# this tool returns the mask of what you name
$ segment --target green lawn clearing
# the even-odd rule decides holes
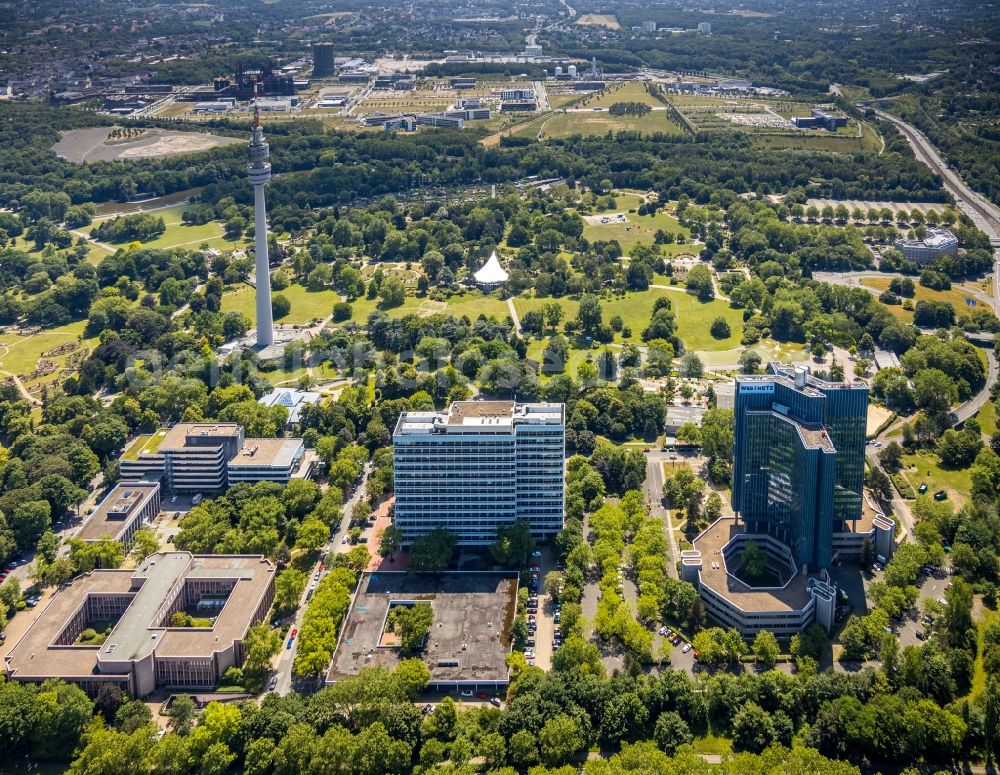
[[[624,213],[627,222],[615,222],[591,224],[585,223],[583,237],[592,242],[600,240],[605,241],[617,240],[626,255],[637,244],[653,245],[656,231],[662,230],[667,233],[684,238],[684,243],[668,243],[660,246],[662,252],[670,257],[684,253],[696,253],[700,251],[700,246],[690,244],[690,231],[680,224],[676,218],[661,209],[653,216],[636,214],[627,210],[637,208],[642,200],[634,194],[635,203],[623,202],[626,195],[616,195],[617,208],[612,214]],[[599,212],[596,217],[604,217]]]
[[[339,294],[331,289],[313,291],[299,284],[293,284],[280,291],[273,291],[273,296],[281,295],[287,298],[291,304],[291,310],[287,316],[275,320],[275,323],[301,325],[319,321],[331,315],[334,304],[340,300]],[[246,315],[250,320],[254,320],[256,315],[255,298],[255,287],[244,285],[228,289],[222,298],[222,312],[239,311]]]
[[[730,308],[728,303],[717,299],[704,303],[684,291],[668,291],[661,289],[650,289],[645,291],[600,299],[605,323],[617,315],[621,317],[625,328],[631,329],[631,336],[625,337],[620,333],[615,335],[615,342],[631,342],[642,344],[641,333],[649,325],[655,300],[661,296],[666,296],[671,302],[677,323],[677,331],[688,350],[725,350],[737,346],[743,333],[742,311]],[[520,317],[530,310],[539,310],[548,303],[556,302],[562,306],[564,311],[564,322],[576,317],[579,305],[577,300],[565,297],[558,299],[528,296],[520,296],[513,301]],[[730,323],[731,335],[728,339],[718,340],[711,336],[709,329],[713,320],[720,315]]]
[[[586,99],[580,105],[584,107],[601,107],[608,108],[616,103],[627,102],[635,102],[655,107],[663,107],[663,103],[649,93],[644,83],[636,82],[628,82],[618,88],[610,87],[595,97]]]
[[[683,131],[669,116],[668,111],[652,111],[644,116],[612,116],[605,110],[589,112],[577,112],[558,114],[545,121],[542,131],[542,138],[561,138],[576,135],[604,135],[610,132],[636,131],[645,134],[679,134]]]
[[[948,498],[956,508],[964,504],[968,499],[971,489],[971,469],[954,470],[942,468],[938,455],[929,450],[920,450],[918,453],[903,455],[904,467],[901,473],[916,491],[922,482],[928,483],[928,492],[932,493],[942,489],[948,493]]]

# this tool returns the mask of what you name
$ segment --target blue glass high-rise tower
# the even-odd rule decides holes
[[[745,522],[747,532],[769,534],[790,547],[797,562],[812,569],[828,568],[833,558],[833,534],[850,529],[863,514],[864,451],[869,389],[864,383],[831,383],[812,376],[807,370],[771,363],[767,375],[739,376],[736,381],[734,432],[733,506]]]

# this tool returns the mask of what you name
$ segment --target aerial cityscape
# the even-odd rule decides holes
[[[731,0],[720,5],[568,0],[297,0],[176,2],[13,0],[0,30],[0,775],[616,775],[993,773],[1000,747],[1000,7],[980,0]]]

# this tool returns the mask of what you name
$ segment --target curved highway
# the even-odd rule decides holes
[[[912,147],[917,158],[942,178],[944,186],[955,198],[960,208],[974,220],[992,240],[1000,238],[1000,209],[981,195],[971,189],[957,173],[952,170],[942,158],[926,136],[916,128],[895,116],[879,109],[873,109],[877,116],[894,124],[900,131]]]

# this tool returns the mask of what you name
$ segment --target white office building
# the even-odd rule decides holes
[[[402,412],[393,435],[393,454],[395,473],[395,524],[401,531],[404,545],[437,528],[444,528],[456,535],[460,545],[487,545],[495,539],[497,528],[523,519],[528,522],[536,539],[549,540],[563,527],[564,501],[565,405],[544,403],[520,404],[510,401],[466,401],[453,403],[446,412]]]
[[[955,235],[950,230],[930,228],[923,239],[900,239],[895,242],[894,247],[902,253],[905,258],[922,265],[927,264],[939,257],[945,255],[956,255],[959,243]]]

